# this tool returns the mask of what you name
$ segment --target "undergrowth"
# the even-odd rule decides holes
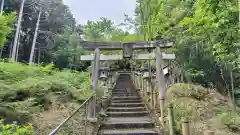
[[[230,101],[214,90],[212,89],[207,89],[203,87],[197,85],[187,84],[173,84],[167,91],[167,95],[166,108],[170,102],[172,103],[174,108],[174,116],[176,125],[176,129],[181,132],[182,128],[181,129],[182,118],[188,118],[190,122],[191,134],[198,135],[202,135],[205,130],[210,130],[214,131],[218,135],[235,135],[240,134],[240,115],[239,110],[233,111],[232,105]]]
[[[0,102],[0,119],[4,119],[3,123],[7,124],[11,124],[15,121],[20,124],[24,124],[29,122],[34,123],[33,117],[51,108],[55,101],[59,104],[69,102],[82,102],[86,100],[92,93],[90,89],[90,82],[89,73],[85,72],[79,72],[68,70],[59,71],[56,69],[54,69],[54,65],[51,64],[44,67],[42,66],[30,66],[19,63],[8,63],[0,62]],[[4,132],[1,130],[0,134]],[[18,128],[17,126],[12,128]]]
[[[34,134],[33,127],[30,125],[17,125],[16,123],[10,124],[4,124],[2,120],[0,120],[0,134],[3,135],[32,135]]]

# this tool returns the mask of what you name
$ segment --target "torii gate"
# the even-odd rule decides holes
[[[90,55],[83,55],[81,56],[81,60],[86,61],[93,61],[92,64],[92,76],[93,91],[97,92],[96,91],[98,87],[98,81],[100,65],[100,61],[110,61],[127,59],[138,60],[156,60],[156,69],[157,75],[156,73],[157,84],[159,91],[160,102],[161,118],[163,115],[163,105],[165,96],[165,85],[163,69],[163,60],[171,60],[175,59],[175,54],[169,54],[159,51],[163,48],[168,48],[172,47],[172,42],[168,41],[153,41],[149,42],[121,43],[109,43],[97,42],[93,42],[83,41],[85,42],[82,42],[84,50],[95,50],[94,54]],[[90,103],[88,108],[90,113],[89,114],[88,118],[96,120],[96,109],[95,105],[96,101],[95,97],[91,103]],[[100,54],[100,50],[123,50],[123,54],[118,55],[114,54],[110,55],[106,55]],[[148,49],[149,51],[150,52],[155,49],[155,53],[135,54],[134,56],[133,52],[134,50],[138,50],[141,49]]]

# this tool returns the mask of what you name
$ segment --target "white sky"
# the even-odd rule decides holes
[[[124,18],[124,14],[126,14],[132,17],[133,15],[134,17],[134,12],[136,5],[136,0],[63,0],[65,4],[69,6],[75,18],[79,24],[87,24],[85,23],[89,20],[95,21],[100,19],[100,17],[106,17],[111,20],[116,24],[123,22]]]

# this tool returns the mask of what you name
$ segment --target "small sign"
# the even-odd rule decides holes
[[[133,50],[133,45],[131,44],[123,44],[123,58],[132,58]]]

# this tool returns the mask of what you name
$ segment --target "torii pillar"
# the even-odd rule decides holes
[[[157,84],[159,91],[160,108],[161,118],[160,116],[160,121],[164,122],[163,121],[164,113],[164,107],[165,93],[166,89],[164,76],[163,71],[162,63],[163,63],[162,57],[162,53],[160,51],[160,47],[156,47],[155,54],[156,52],[156,74]]]
[[[96,92],[98,88],[98,82],[99,74],[100,58],[100,52],[99,48],[96,48],[95,50],[93,63],[92,68],[92,89],[93,93],[97,93]],[[94,95],[90,100],[88,106],[88,117],[87,115],[88,120],[92,122],[96,122],[97,121],[96,112],[96,95]]]

